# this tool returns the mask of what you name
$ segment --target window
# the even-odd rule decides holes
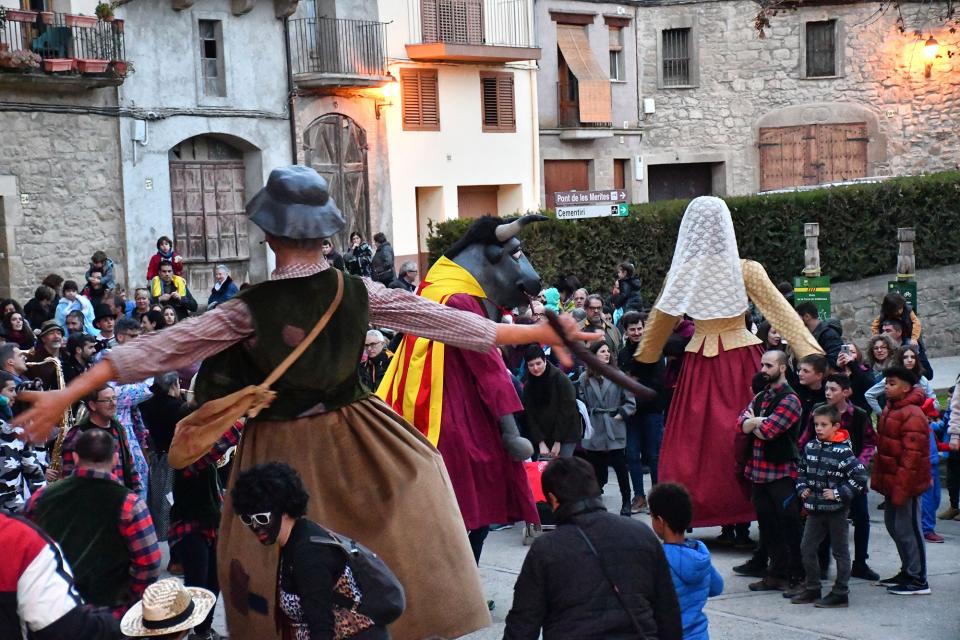
[[[222,43],[222,22],[217,20],[198,20],[198,31],[200,42],[200,54],[201,74],[204,96],[226,96],[226,89]]]
[[[611,25],[608,27],[609,33],[609,69],[610,79],[614,81],[622,81],[626,79],[625,68],[625,62],[623,42],[623,31],[621,27]]]
[[[836,21],[831,19],[826,21],[806,22],[806,77],[822,77],[838,75],[836,61]]]
[[[480,72],[482,112],[482,130],[486,132],[516,132],[514,89],[513,73],[493,72]]]
[[[438,86],[437,69],[419,69],[409,68],[401,70],[400,75],[402,107],[403,130],[426,131],[440,131]]]
[[[681,28],[677,29],[662,30],[662,74],[663,86],[670,87],[688,86],[693,85],[691,71],[691,55],[690,40],[691,28]]]

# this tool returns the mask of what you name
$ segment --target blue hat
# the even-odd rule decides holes
[[[247,204],[246,211],[251,220],[265,232],[273,236],[294,239],[318,239],[333,236],[345,226],[345,220],[330,194],[327,181],[313,168],[301,165],[293,165],[276,169],[271,172],[266,185]]]

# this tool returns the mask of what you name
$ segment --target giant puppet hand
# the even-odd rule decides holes
[[[499,423],[502,443],[506,451],[510,457],[517,461],[523,461],[530,457],[533,453],[534,449],[531,443],[520,435],[514,416],[511,413],[500,418]]]
[[[534,343],[552,346],[552,352],[564,367],[570,367],[574,364],[572,357],[566,346],[568,342],[590,343],[603,339],[603,333],[589,333],[581,331],[579,325],[570,314],[561,314],[556,319],[562,332],[556,330],[546,321],[542,321],[536,324],[527,325],[507,324],[497,324],[495,341],[499,345],[522,345]]]

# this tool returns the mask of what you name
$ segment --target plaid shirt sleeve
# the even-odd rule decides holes
[[[152,519],[146,505],[135,493],[130,492],[122,506],[119,522],[119,532],[124,539],[130,555],[130,590],[135,599],[139,599],[147,586],[156,580],[159,574],[161,554]]]
[[[796,395],[791,393],[783,398],[771,415],[763,419],[762,423],[757,427],[756,431],[764,440],[772,440],[784,434],[800,420],[801,412],[801,407],[799,399]]]
[[[238,421],[234,426],[223,435],[214,445],[209,452],[192,464],[182,470],[183,476],[188,478],[196,475],[201,471],[209,466],[217,463],[230,448],[238,444],[240,439],[244,422]]]

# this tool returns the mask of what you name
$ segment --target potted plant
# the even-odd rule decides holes
[[[124,78],[135,72],[134,64],[130,61],[120,60],[114,60],[110,62],[111,72],[117,77]]]
[[[114,10],[116,6],[113,2],[99,2],[95,8],[95,14],[101,21],[114,21]]]
[[[70,72],[75,70],[75,60],[68,58],[48,58],[43,60],[43,67],[45,72],[50,73]]]
[[[39,68],[41,63],[41,59],[39,55],[28,50],[18,50],[14,51],[0,51],[0,68],[16,70],[26,70]]]
[[[101,74],[106,72],[111,61],[103,59],[79,58],[76,61],[80,72],[86,74]]]
[[[5,19],[9,21],[29,23],[35,22],[37,15],[37,11],[7,8],[5,14]]]
[[[98,21],[97,17],[92,16],[88,16],[72,14],[65,14],[64,18],[66,26],[71,27],[86,27],[88,28],[97,26]]]
[[[52,11],[40,11],[39,13],[42,19],[44,24],[50,26],[54,25],[55,21],[55,13]]]

